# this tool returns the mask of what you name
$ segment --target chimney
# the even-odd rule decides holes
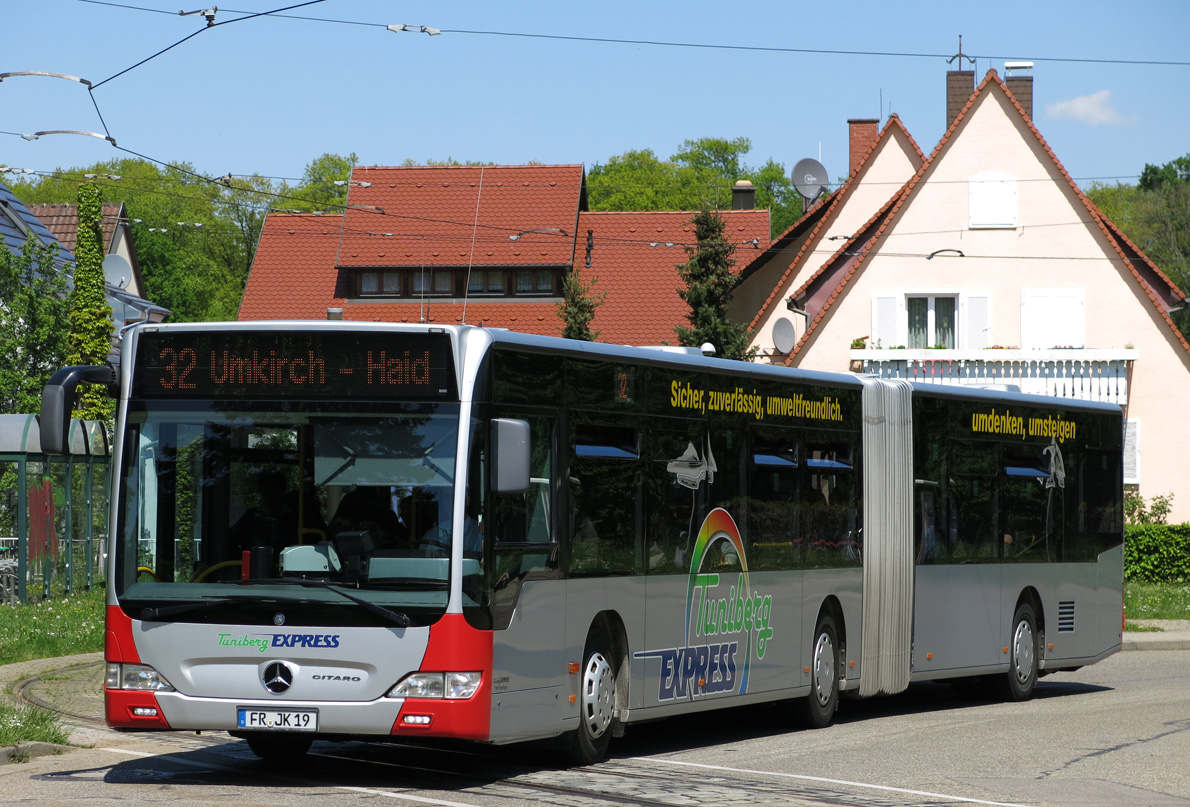
[[[1009,91],[1031,120],[1033,116],[1033,78],[1032,73],[1033,63],[1020,61],[1016,62],[1005,62],[1005,82]]]
[[[870,150],[878,135],[878,127],[879,121],[875,119],[849,119],[849,175],[854,174],[860,163]]]
[[[755,203],[756,191],[752,183],[748,180],[739,180],[734,185],[732,189],[732,210],[751,210],[755,208]]]
[[[974,91],[974,71],[957,70],[947,72],[946,86],[947,90],[946,111],[946,128],[948,129],[970,98]]]

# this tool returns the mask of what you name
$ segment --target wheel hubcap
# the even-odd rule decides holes
[[[820,634],[814,648],[813,666],[813,681],[815,696],[820,705],[825,706],[829,703],[833,690],[835,674],[835,654],[831,637],[825,632]]]
[[[588,659],[583,678],[583,721],[590,736],[596,738],[601,737],[611,724],[613,713],[614,675],[611,666],[600,653],[595,653]]]
[[[1017,626],[1014,636],[1014,669],[1018,682],[1023,685],[1028,683],[1032,673],[1034,663],[1035,643],[1033,631],[1028,622],[1022,620]]]

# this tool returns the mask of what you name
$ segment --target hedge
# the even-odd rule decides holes
[[[1125,562],[1125,579],[1142,582],[1169,583],[1178,583],[1190,581],[1190,524],[1167,525],[1163,524],[1145,524],[1126,527],[1124,548]]]

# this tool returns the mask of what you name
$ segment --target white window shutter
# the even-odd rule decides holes
[[[985,228],[998,229],[1016,228],[1017,224],[1017,199],[1016,178],[1010,175],[997,172],[989,172],[971,177],[969,181],[969,227],[973,229]]]
[[[1021,347],[1029,349],[1048,349],[1058,347],[1081,348],[1085,346],[1085,298],[1083,288],[1064,288],[1060,289],[1021,289]]]
[[[1140,424],[1138,420],[1128,418],[1124,423],[1123,478],[1124,484],[1140,484],[1140,462],[1139,458]]]
[[[991,343],[991,337],[990,295],[985,294],[971,294],[962,296],[961,324],[965,342],[959,346],[968,349],[980,349],[989,347]]]
[[[875,296],[873,300],[871,337],[868,344],[874,347],[891,348],[901,344],[902,340],[898,339],[899,329],[899,313],[901,309],[900,299],[895,296]]]
[[[1059,289],[1054,291],[1054,313],[1053,322],[1055,327],[1052,337],[1053,343],[1050,347],[1059,346],[1064,347],[1083,348],[1085,344],[1085,311],[1083,289],[1075,288],[1073,289]]]

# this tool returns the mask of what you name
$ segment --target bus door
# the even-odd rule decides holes
[[[560,690],[566,683],[564,628],[566,608],[564,587],[559,584],[559,547],[555,506],[555,418],[502,411],[501,416],[526,420],[530,425],[531,482],[525,493],[490,495],[482,531],[491,551],[486,574],[494,631],[493,644],[492,739],[505,739],[533,735],[557,726],[568,706]]]

